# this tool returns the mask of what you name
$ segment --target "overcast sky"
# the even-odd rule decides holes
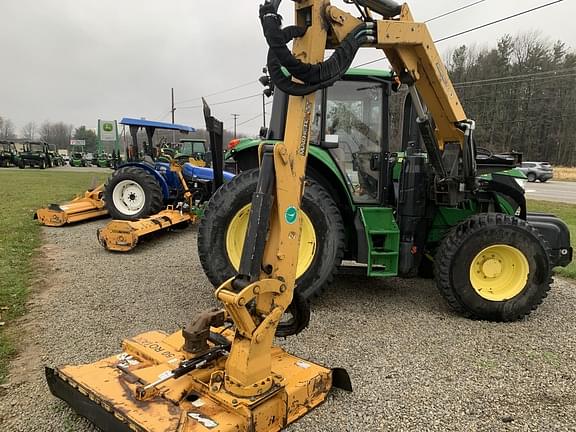
[[[12,119],[18,130],[27,122],[62,121],[78,126],[96,127],[96,119],[119,119],[124,116],[170,121],[170,88],[175,87],[176,122],[204,128],[199,97],[239,86],[243,87],[208,97],[213,106],[213,113],[223,121],[227,129],[233,129],[232,114],[239,114],[238,131],[256,134],[261,123],[261,97],[256,97],[228,104],[215,105],[219,102],[259,94],[262,88],[257,82],[265,61],[266,47],[258,19],[258,0],[173,0],[161,2],[157,0],[0,0],[0,116]],[[559,4],[438,44],[441,53],[463,43],[491,46],[504,34],[538,30],[551,40],[561,40],[576,49],[576,0],[565,0]],[[551,1],[547,0],[486,0],[480,4],[429,24],[432,35],[436,39]],[[423,20],[471,3],[476,0],[412,0],[409,4],[416,19]],[[363,49],[353,64],[359,64],[382,56],[377,50]],[[292,1],[284,0],[281,9],[286,24],[292,23]],[[332,0],[334,5],[346,8],[342,1]],[[371,65],[384,67],[386,62]]]

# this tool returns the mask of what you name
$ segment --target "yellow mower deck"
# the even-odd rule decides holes
[[[84,196],[76,198],[64,204],[51,204],[50,207],[38,209],[35,216],[42,225],[57,227],[107,215],[108,213],[102,198],[104,185],[101,185],[92,190],[85,192]]]
[[[293,422],[324,401],[332,385],[332,370],[298,358],[277,347],[272,348],[272,375],[274,383],[271,389],[257,397],[245,398],[231,394],[224,389],[226,355],[179,378],[166,381],[155,388],[155,392],[142,399],[137,391],[137,387],[152,383],[180,365],[181,360],[189,360],[192,356],[183,350],[184,340],[181,331],[168,335],[158,331],[151,331],[124,341],[121,353],[88,365],[76,366],[65,366],[54,370],[47,367],[46,374],[51,392],[71,405],[78,413],[87,418],[105,431],[245,432],[278,431]],[[234,336],[233,331],[213,328],[213,332],[224,335],[230,341]]]
[[[167,209],[149,217],[134,221],[118,220],[113,220],[104,227],[98,230],[97,235],[100,243],[109,251],[126,252],[131,250],[137,245],[140,238],[146,235],[181,224],[194,222],[197,217],[193,214],[174,209],[170,205]]]

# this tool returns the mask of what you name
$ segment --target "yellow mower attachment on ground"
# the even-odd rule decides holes
[[[77,197],[70,201],[63,204],[51,204],[45,208],[38,209],[34,217],[42,224],[48,226],[57,227],[108,215],[103,198],[103,193],[104,185],[102,184],[91,190],[85,192],[83,196]]]
[[[110,251],[121,252],[127,252],[135,248],[140,238],[155,232],[173,227],[177,225],[193,223],[197,220],[197,216],[189,211],[184,211],[181,209],[176,209],[172,206],[168,206],[165,210],[146,218],[140,219],[135,221],[121,220],[112,220],[103,228],[98,229],[97,236],[100,243],[104,248]]]

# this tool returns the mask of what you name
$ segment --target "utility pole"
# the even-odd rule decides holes
[[[265,102],[265,95],[266,94],[262,93],[262,110],[263,124],[263,128],[266,128],[266,124],[265,107],[266,107]]]
[[[234,119],[234,137],[232,138],[236,139],[237,133],[237,119],[239,116],[239,114],[232,114],[232,115]]]
[[[176,123],[175,122],[175,110],[176,110],[174,102],[174,88],[171,88],[171,106],[172,124]],[[172,136],[172,140],[173,146],[175,143],[175,132],[173,129]]]

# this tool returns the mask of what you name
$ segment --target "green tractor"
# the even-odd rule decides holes
[[[84,145],[79,144],[75,144],[71,146],[71,153],[69,159],[69,165],[73,167],[86,167],[89,165],[84,151]]]
[[[93,164],[101,168],[111,168],[113,165],[113,161],[112,156],[106,153],[102,152],[95,155],[93,160]]]
[[[567,266],[572,258],[569,231],[564,223],[552,215],[527,212],[523,186],[526,177],[516,168],[519,162],[517,155],[496,155],[476,147],[471,134],[469,140],[474,156],[463,160],[458,149],[447,145],[435,154],[426,151],[416,108],[410,93],[398,91],[397,82],[390,73],[377,70],[351,69],[333,86],[318,91],[312,119],[307,168],[307,181],[302,203],[302,229],[297,275],[297,289],[306,298],[320,295],[347,261],[367,277],[434,277],[441,294],[453,308],[464,316],[497,321],[513,321],[527,315],[541,303],[550,289],[552,266]],[[253,195],[258,183],[258,152],[260,144],[273,144],[282,139],[286,117],[288,96],[276,88],[270,125],[260,139],[232,140],[226,158],[235,160],[239,174],[212,197],[199,227],[198,246],[201,263],[210,280],[216,287],[235,274],[240,264]],[[459,174],[466,162],[474,174],[463,183]],[[433,165],[445,168],[449,181],[438,180]],[[263,272],[274,271],[264,266]]]

